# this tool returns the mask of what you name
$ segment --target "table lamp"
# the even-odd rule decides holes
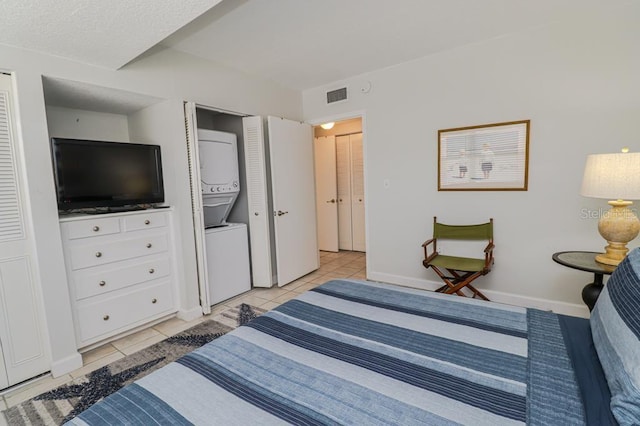
[[[602,214],[598,224],[599,233],[609,243],[605,248],[605,252],[596,256],[595,261],[605,264],[616,266],[623,260],[629,250],[625,245],[637,236],[640,230],[640,222],[635,214],[629,207],[633,200],[640,199],[640,153],[631,153],[625,148],[621,153],[601,154],[594,154],[587,157],[581,191],[582,196],[609,199],[608,204],[613,207]]]

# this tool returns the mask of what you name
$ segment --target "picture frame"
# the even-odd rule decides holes
[[[528,191],[528,171],[530,120],[523,120],[438,130],[438,191]]]

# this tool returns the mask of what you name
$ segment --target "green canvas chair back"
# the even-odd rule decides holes
[[[440,239],[467,240],[493,240],[493,222],[491,221],[486,223],[473,225],[447,225],[435,222],[434,218],[434,227],[433,238]]]

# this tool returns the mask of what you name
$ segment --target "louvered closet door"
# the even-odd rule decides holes
[[[249,209],[249,229],[253,287],[270,287],[273,283],[273,264],[270,229],[271,223],[269,204],[269,195],[267,181],[266,157],[264,132],[262,117],[257,116],[243,118],[244,147],[246,166],[247,190],[247,197]]]
[[[204,237],[204,225],[201,184],[199,152],[198,150],[196,104],[192,102],[185,102],[184,107],[187,150],[191,183],[191,195],[193,222],[196,230],[194,237],[196,249],[196,259],[199,288],[200,304],[204,315],[211,313],[210,304],[210,295],[208,289],[208,274],[206,258],[206,251]]]
[[[362,252],[366,251],[365,236],[365,205],[363,156],[362,133],[350,135],[351,165],[352,210],[351,213],[352,239],[352,250]]]
[[[4,377],[0,367],[0,388],[17,383],[47,371],[49,366],[48,354],[44,344],[45,339],[40,300],[36,280],[37,274],[34,268],[33,241],[27,226],[25,207],[22,203],[21,192],[23,186],[20,171],[21,163],[14,132],[15,127],[12,121],[11,80],[9,76],[0,74],[0,348],[2,352],[0,359],[4,365]]]
[[[339,250],[353,250],[352,227],[351,212],[352,208],[351,195],[351,160],[349,135],[336,137],[336,159],[337,181],[338,211]]]

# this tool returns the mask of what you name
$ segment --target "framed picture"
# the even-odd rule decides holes
[[[439,130],[438,135],[438,191],[526,191],[528,183],[528,157],[530,120],[525,120]]]

